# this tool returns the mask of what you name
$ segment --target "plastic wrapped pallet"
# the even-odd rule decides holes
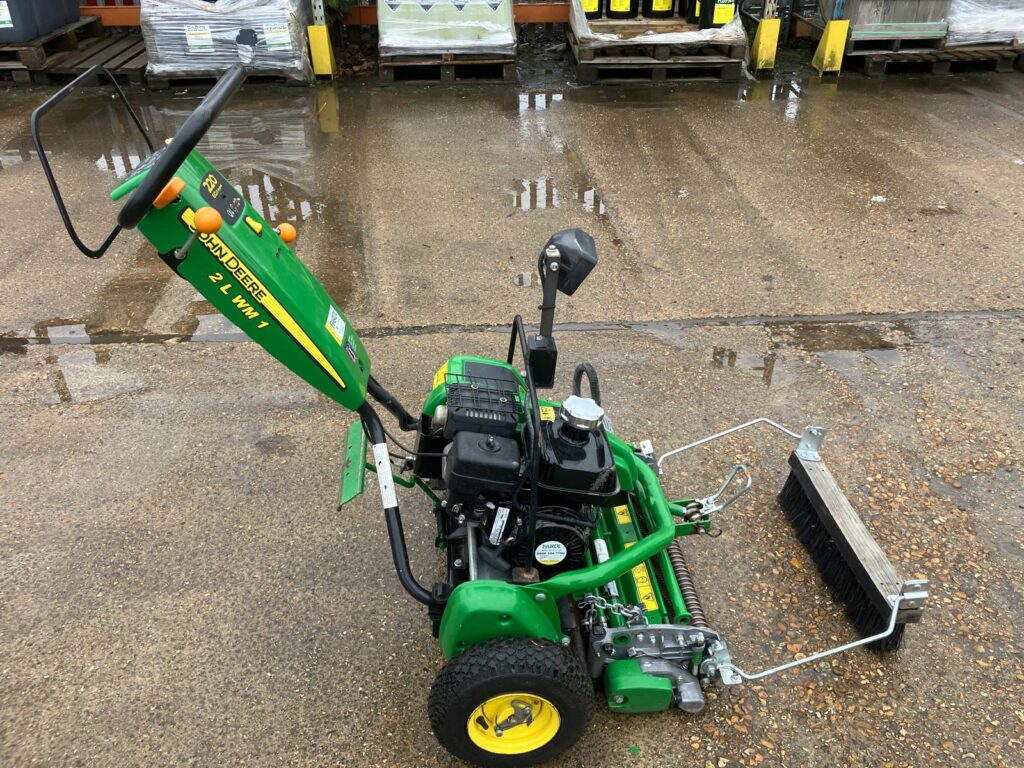
[[[892,38],[927,38],[942,37],[946,35],[950,0],[845,0],[842,18],[850,20],[851,39]],[[824,21],[834,19],[838,0],[818,0],[818,11]]]
[[[168,77],[183,77],[216,74],[241,61],[257,74],[277,74],[296,80],[312,80],[307,41],[307,26],[312,23],[311,0],[217,0],[213,3],[202,0],[142,0],[141,25],[149,58],[148,75]]]
[[[1024,44],[1024,0],[953,0],[950,11],[947,46],[964,46],[994,43],[1004,43]]]
[[[593,28],[586,17],[579,0],[572,0],[570,8],[570,26],[578,41],[592,48],[613,47],[626,42],[677,45],[688,45],[704,43],[714,43],[733,46],[747,46],[747,37],[738,12],[730,22],[719,28],[700,29],[657,33],[645,32],[631,36],[597,31]]]
[[[513,17],[512,0],[379,0],[378,7],[379,50],[382,55],[427,55],[473,53],[497,55],[514,55],[516,46],[516,37]]]

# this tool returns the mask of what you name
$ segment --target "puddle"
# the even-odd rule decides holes
[[[769,331],[776,344],[794,347],[811,352],[896,350],[913,344],[913,334],[908,323],[898,321],[890,323],[806,323],[768,324]]]
[[[272,223],[287,221],[319,225],[329,249],[316,248],[300,254],[338,304],[345,307],[359,281],[363,256],[361,222],[323,175],[322,158],[330,154],[329,134],[341,131],[337,95],[335,89],[273,89],[244,90],[236,96],[197,148],[234,183],[256,211]],[[84,317],[52,318],[37,323],[31,339],[0,338],[0,354],[19,354],[30,344],[57,344],[156,341],[197,333],[204,339],[218,334],[197,318],[211,309],[176,297],[178,279],[139,236],[123,235],[119,243],[131,238],[139,247],[129,265],[95,293],[95,307]],[[108,191],[140,165],[149,152],[145,142],[107,89],[82,89],[61,105],[62,112],[44,124],[44,140],[59,180],[66,174],[63,191],[73,211],[79,209],[90,188]],[[159,93],[132,90],[128,96],[155,145],[175,133],[204,95],[201,91]],[[27,129],[0,149],[0,171],[24,164],[37,165],[36,152]],[[66,258],[80,258],[68,241]],[[149,329],[150,318],[159,308],[156,328]],[[245,338],[233,328],[229,338]],[[81,169],[72,176],[71,167]],[[331,209],[327,217],[328,195]]]
[[[0,335],[0,355],[10,354],[13,355],[23,355],[27,354],[27,348],[29,345],[29,340],[23,337],[19,337],[12,333],[8,332]]]
[[[541,111],[549,109],[552,105],[564,101],[563,93],[559,92],[552,92],[542,91],[540,92],[526,92],[518,94],[518,108],[520,113],[525,113],[531,111]]]
[[[39,396],[40,401],[48,404],[59,403],[86,402],[106,399],[140,391],[143,387],[142,381],[135,376],[108,365],[111,358],[109,351],[69,347],[45,358],[49,368],[45,377],[53,389],[43,389]]]
[[[535,179],[517,179],[513,184],[510,194],[513,207],[522,211],[541,210],[562,207],[564,199],[553,179],[549,177],[539,177]],[[573,191],[573,198],[584,212],[593,214],[602,219],[607,218],[607,207],[598,189],[593,186],[580,186]]]
[[[738,351],[718,346],[712,348],[712,365],[716,368],[725,368],[761,372],[761,381],[764,386],[771,386],[777,374],[782,372],[782,364],[775,352],[762,355],[752,352],[742,350]]]
[[[244,92],[235,97],[198,146],[199,151],[230,178],[252,205],[268,220],[306,221],[321,215],[326,205],[317,191],[314,155],[318,126],[317,95],[311,92],[299,94],[275,91],[274,99],[251,98]],[[63,103],[59,119],[44,123],[43,141],[52,155],[89,156],[98,171],[114,180],[126,178],[146,157],[149,149],[117,102],[110,99],[105,91],[89,89]],[[130,98],[144,126],[159,147],[164,137],[174,135],[201,99],[201,94],[184,96],[132,91]],[[36,160],[34,146],[27,132],[0,150],[0,170]],[[69,124],[78,127],[75,131],[64,130]]]

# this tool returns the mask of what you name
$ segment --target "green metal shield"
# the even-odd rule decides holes
[[[161,209],[151,208],[138,227],[170,266],[197,289],[212,305],[283,364],[327,396],[354,411],[364,402],[371,365],[366,351],[351,325],[318,281],[271,227],[201,154],[194,150],[176,174],[185,184],[176,200]],[[194,213],[202,207],[212,207],[220,213],[223,223],[217,234],[201,234],[181,260],[174,256],[194,232]],[[111,193],[115,201],[131,193],[147,174],[145,167]]]

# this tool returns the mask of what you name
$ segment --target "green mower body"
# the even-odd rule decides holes
[[[800,436],[763,417],[687,445],[656,458],[649,441],[629,442],[615,434],[602,406],[597,372],[586,362],[576,366],[571,393],[561,399],[541,399],[536,392],[553,387],[558,354],[553,331],[557,293],[574,294],[597,263],[595,241],[580,230],[565,230],[551,237],[537,261],[543,294],[539,327],[527,330],[520,316],[513,320],[506,359],[460,355],[450,358],[425,385],[423,408],[412,414],[372,376],[368,353],[344,314],[287,244],[294,232],[267,222],[195,147],[246,75],[239,65],[228,71],[168,146],[155,151],[112,195],[123,204],[117,226],[98,250],[84,246],[71,223],[40,140],[39,121],[84,79],[107,73],[95,67],[49,100],[33,114],[33,133],[43,167],[72,242],[90,258],[100,258],[122,229],[138,228],[165,262],[243,332],[317,390],[359,416],[345,439],[338,508],[361,497],[367,473],[375,474],[396,575],[407,592],[423,605],[445,661],[429,696],[429,720],[437,739],[454,755],[480,765],[518,768],[553,758],[580,738],[591,715],[596,681],[613,711],[648,712],[674,707],[694,714],[704,707],[703,687],[756,679],[860,645],[899,639],[904,624],[920,618],[925,583],[901,581],[838,489],[818,453],[824,430],[810,427]],[[737,466],[715,494],[668,501],[659,478],[666,458],[762,422],[801,440],[789,461],[794,470],[781,500],[839,596],[863,596],[852,614],[865,638],[752,676],[733,665],[726,642],[709,623],[684,556],[681,539],[711,529],[712,518],[741,496],[753,482],[745,466]],[[422,491],[422,511],[436,520],[440,575],[424,586],[410,568],[396,486]],[[374,404],[391,415],[415,447],[406,449],[383,425]],[[143,127],[115,82],[114,87],[140,131]]]
[[[325,395],[352,411],[364,403],[371,364],[361,340],[327,292],[271,226],[200,153],[194,149],[174,174],[185,184],[177,198],[160,209],[150,208],[137,227],[171,268],[195,287],[223,315],[270,354]],[[223,224],[217,233],[200,234],[185,254],[179,253],[183,243],[195,232],[195,212],[207,206],[221,214]],[[144,165],[112,193],[113,200],[122,200],[138,188],[148,173]]]

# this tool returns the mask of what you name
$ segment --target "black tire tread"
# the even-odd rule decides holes
[[[443,745],[459,757],[472,759],[445,742],[444,735],[446,718],[454,703],[472,686],[482,681],[508,675],[524,674],[546,678],[558,683],[572,695],[584,724],[589,723],[593,714],[593,687],[587,671],[579,660],[570,650],[550,641],[533,638],[503,638],[482,643],[452,658],[437,676],[429,694],[428,713],[432,729]],[[503,762],[499,756],[495,756],[495,764]]]

